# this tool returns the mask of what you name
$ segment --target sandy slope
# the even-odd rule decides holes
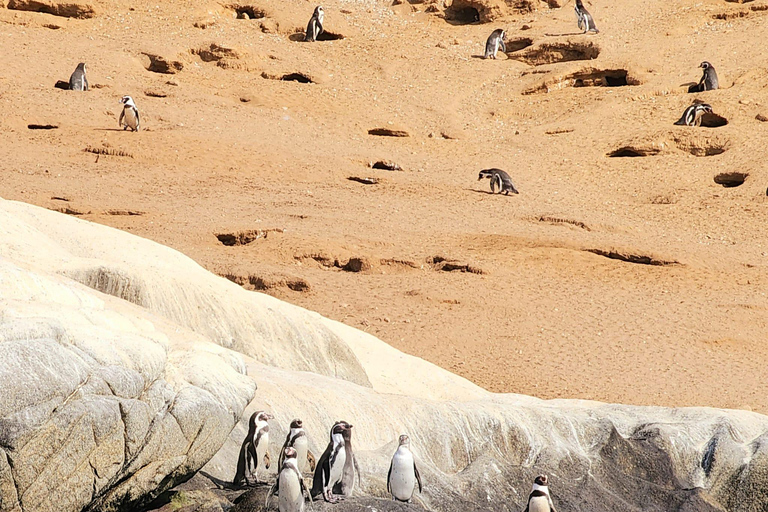
[[[266,288],[268,293],[375,334],[396,347],[450,369],[491,390],[641,404],[743,407],[768,412],[768,399],[760,388],[768,359],[766,340],[768,266],[765,143],[768,125],[755,117],[768,114],[768,57],[761,49],[768,30],[766,0],[739,5],[722,0],[593,2],[590,8],[602,32],[595,36],[576,35],[572,5],[513,16],[489,24],[453,25],[418,4],[392,7],[371,0],[325,2],[326,27],[347,39],[307,44],[290,40],[293,31],[304,27],[314,4],[297,0],[252,2],[268,15],[262,20],[235,20],[232,10],[216,3],[109,1],[95,4],[97,16],[83,20],[0,8],[0,46],[5,50],[0,81],[0,196],[72,212],[176,247],[214,271]],[[595,45],[598,59],[533,66],[514,59],[478,60],[486,37],[496,26],[507,27],[510,39],[529,37],[537,44]],[[672,126],[695,96],[707,101],[730,122],[726,127],[698,129]],[[522,193],[517,197],[490,196],[476,172],[492,165],[508,170]],[[624,70],[635,86],[574,88],[568,74],[599,74]],[[116,131],[122,94],[133,95],[142,113],[145,130],[136,134]],[[716,65],[724,89],[693,96],[682,85],[699,79],[698,63],[706,59]],[[56,80],[66,80],[79,61],[88,62],[90,82],[102,86],[83,94],[52,88]],[[223,246],[214,234],[273,229],[245,246]],[[145,51],[183,65],[174,75],[150,72]],[[608,158],[606,154],[623,146],[661,151],[644,158]],[[749,173],[742,186],[725,188],[712,180],[724,171]],[[213,45],[231,48],[218,63],[190,52]],[[663,265],[647,265],[608,258],[589,250],[650,258]],[[366,132],[377,127],[405,129],[409,138],[374,137]],[[441,271],[436,256],[467,265],[477,272]],[[353,256],[373,264],[361,273],[339,269]],[[307,84],[263,78],[301,72],[316,82]],[[396,161],[404,171],[373,170],[367,164],[380,159]],[[99,156],[83,151],[87,147],[122,151],[133,156]],[[59,125],[57,130],[28,130],[28,123]],[[377,185],[360,185],[347,177],[379,178]],[[549,84],[551,92],[523,93]]]

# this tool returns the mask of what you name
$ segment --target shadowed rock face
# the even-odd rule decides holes
[[[327,443],[329,427],[340,418],[353,424],[355,451],[363,479],[356,493],[386,499],[386,474],[400,434],[408,432],[425,487],[416,497],[434,511],[522,510],[534,476],[546,472],[557,508],[578,511],[756,511],[768,508],[768,418],[758,414],[702,408],[673,409],[623,406],[572,400],[544,401],[525,396],[491,394],[424,361],[399,352],[367,334],[242,288],[207,272],[175,251],[118,231],[31,206],[0,200],[0,491],[3,511],[133,510],[203,467],[210,480],[161,506],[169,510],[225,510],[240,499],[229,487],[250,413],[261,408],[273,413],[270,453],[275,461],[291,419],[301,417],[313,452],[319,456]],[[370,498],[334,506],[332,510],[406,510],[414,508]],[[215,482],[224,488],[215,492],[206,489]]]

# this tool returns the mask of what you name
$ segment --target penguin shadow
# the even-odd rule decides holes
[[[506,194],[502,194],[494,193],[489,190],[480,190],[472,188],[465,189],[479,194],[488,195],[508,195]],[[508,194],[510,196],[515,194]]]
[[[257,487],[270,485],[269,484],[262,482],[255,484],[235,484],[230,481],[226,481],[218,478],[206,472],[201,470],[199,474],[205,477],[215,485],[217,489],[230,490],[236,491],[252,489]]]
[[[330,41],[340,40],[345,39],[345,35],[338,33],[326,31],[317,36],[315,42]],[[311,41],[305,41],[306,37],[305,32],[296,32],[287,37],[289,40],[295,42],[305,42],[309,43]]]
[[[560,33],[558,34],[554,33],[545,33],[544,36],[549,37],[560,37],[573,36],[584,35],[584,33],[579,31],[580,32],[576,32]]]

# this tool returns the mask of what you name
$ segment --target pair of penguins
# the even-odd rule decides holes
[[[703,61],[699,67],[703,69],[702,77],[698,83],[690,86],[688,90],[689,93],[701,92],[719,89],[719,80],[715,69],[713,65],[707,61]],[[696,103],[686,108],[680,119],[674,125],[693,126],[701,126],[703,115],[713,113],[712,106],[706,103]]]
[[[496,29],[491,33],[486,42],[484,57],[486,59],[490,58],[495,59],[499,49],[506,53],[506,47],[504,42],[505,32],[503,29]],[[576,0],[575,6],[575,10],[577,18],[578,27],[585,33],[589,32],[596,33],[600,32],[595,25],[594,19],[584,6],[581,0]]]
[[[266,508],[272,496],[278,494],[278,512],[303,512],[305,508],[305,494],[311,503],[312,497],[321,494],[326,501],[335,503],[344,498],[334,497],[334,491],[346,496],[350,496],[354,485],[354,473],[356,472],[360,483],[360,472],[352,449],[351,438],[352,425],[344,421],[337,421],[330,430],[331,441],[316,465],[314,455],[309,451],[307,438],[301,419],[293,419],[281,451],[277,478],[267,495],[265,503]],[[257,471],[260,461],[268,470],[270,463],[267,447],[269,442],[269,420],[275,417],[264,411],[257,411],[250,417],[248,434],[242,444],[234,484],[248,483],[246,472],[252,474],[258,483]],[[404,434],[399,437],[399,445],[392,459],[387,479],[387,488],[395,501],[410,502],[417,486],[422,493],[422,481],[410,447],[410,437]],[[535,480],[524,512],[556,512],[548,487],[547,475],[538,475]],[[307,465],[314,471],[313,486],[311,492],[305,486],[302,474]]]
[[[129,96],[123,96],[120,101],[123,106],[119,120],[119,126],[125,130],[129,128],[134,132],[140,130],[140,115],[133,99]],[[75,70],[71,75],[69,79],[69,89],[79,91],[89,91],[89,84],[86,75],[86,63],[79,63]]]

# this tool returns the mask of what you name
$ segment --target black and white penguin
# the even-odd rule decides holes
[[[322,6],[317,6],[314,10],[313,14],[307,26],[305,37],[305,41],[316,41],[318,36],[323,33],[324,29],[323,30],[324,11]]]
[[[529,495],[527,505],[524,512],[556,512],[548,487],[548,479],[546,475],[540,475],[535,478],[531,492]]]
[[[712,113],[713,111],[711,105],[704,103],[699,103],[687,107],[682,116],[678,121],[674,123],[675,125],[690,126],[700,126],[702,122],[702,116],[706,113]]]
[[[249,420],[249,430],[241,446],[236,472],[233,482],[234,485],[249,484],[248,475],[253,477],[256,484],[260,483],[258,476],[258,471],[262,462],[265,469],[270,468],[270,458],[267,451],[269,440],[269,429],[268,420],[273,419],[272,415],[264,411],[258,411],[253,414]]]
[[[387,489],[392,494],[393,500],[405,502],[410,502],[414,492],[416,484],[418,484],[419,492],[422,493],[422,484],[419,472],[416,466],[412,452],[410,450],[410,437],[404,434],[399,437],[399,446],[392,459],[387,480]]]
[[[345,442],[346,460],[344,467],[343,476],[341,482],[334,488],[334,492],[346,496],[351,496],[354,489],[355,481],[355,473],[357,473],[358,479],[358,483],[361,483],[361,476],[358,464],[353,450],[352,441],[352,425],[345,421],[339,421],[338,423],[342,424],[346,427],[342,434]]]
[[[314,472],[316,464],[315,457],[308,448],[308,439],[303,428],[303,423],[301,419],[294,419],[291,423],[290,428],[281,452],[280,459],[278,463],[278,467],[282,467],[283,463],[283,455],[286,448],[290,447],[295,449],[297,453],[297,462],[299,471],[303,474],[308,471]]]
[[[701,92],[718,89],[719,85],[718,77],[713,65],[707,61],[703,61],[699,67],[703,69],[703,74],[698,84],[690,86],[688,90],[689,93]]]
[[[69,90],[88,91],[89,89],[89,85],[86,76],[86,63],[79,63],[75,70],[71,75],[69,81]]]
[[[575,10],[577,18],[578,23],[578,27],[585,33],[589,32],[598,33],[599,31],[596,27],[594,20],[589,12],[587,11],[582,2],[582,0],[575,0]]]
[[[484,57],[486,59],[490,58],[495,59],[499,48],[504,52],[506,52],[506,49],[504,41],[505,33],[503,29],[495,29],[488,38],[486,43]]]
[[[499,192],[508,195],[510,191],[515,194],[520,194],[511,180],[510,176],[505,171],[495,168],[480,170],[478,181],[482,180],[484,178],[490,178],[490,186],[492,193],[496,193],[496,188],[498,188]]]
[[[322,495],[325,501],[332,503],[338,502],[340,498],[334,495],[334,487],[342,482],[347,455],[345,445],[344,432],[348,430],[347,422],[338,422],[333,425],[330,434],[330,441],[325,451],[318,462],[315,471],[313,481],[312,496]]]
[[[123,96],[120,101],[124,106],[119,119],[119,124],[124,130],[130,127],[132,131],[138,131],[140,128],[140,120],[139,113],[133,99],[129,96]]]
[[[269,500],[274,494],[278,494],[278,508],[279,512],[303,512],[305,509],[305,494],[311,503],[312,498],[305,484],[301,473],[298,467],[297,450],[291,447],[286,447],[281,453],[280,458],[282,461],[277,479],[267,495],[264,508],[268,508]]]

